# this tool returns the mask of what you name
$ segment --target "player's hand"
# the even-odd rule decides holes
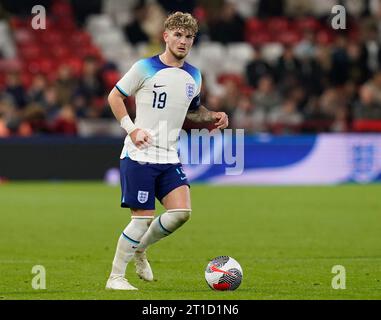
[[[153,140],[151,135],[145,130],[137,128],[138,129],[136,129],[130,133],[130,136],[132,141],[137,148],[141,150],[150,146],[151,145]]]
[[[217,121],[213,124],[219,129],[223,129],[227,128],[229,123],[227,114],[224,112],[216,112],[213,114],[213,118]]]

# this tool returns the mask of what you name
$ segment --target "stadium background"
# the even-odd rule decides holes
[[[0,299],[266,299],[380,299],[380,215],[379,184],[369,184],[381,180],[381,5],[379,0],[356,1],[260,0],[224,1],[216,0],[152,1],[96,0],[92,1],[64,0],[19,1],[0,0],[0,225],[1,229],[0,284]],[[107,94],[119,78],[139,58],[159,53],[163,48],[161,30],[166,14],[178,10],[192,12],[200,22],[200,32],[188,60],[203,72],[203,102],[209,109],[228,112],[232,129],[245,128],[245,169],[243,175],[228,176],[223,173],[232,164],[184,166],[192,182],[210,182],[206,184],[192,184],[193,222],[179,234],[152,248],[150,258],[159,281],[152,284],[137,283],[132,270],[127,271],[130,281],[142,290],[132,295],[104,292],[104,283],[110,268],[116,238],[126,221],[126,212],[119,208],[119,189],[99,182],[108,175],[112,184],[118,184],[116,169],[124,135],[107,106]],[[203,283],[203,272],[208,260],[220,254],[233,256],[243,265],[244,279],[241,288],[233,293],[215,295]],[[30,288],[31,268],[39,263],[48,269],[47,292]],[[332,290],[331,285],[331,267],[339,263],[348,269],[348,290]],[[331,28],[331,9],[336,4],[345,5],[347,29],[336,31]],[[31,29],[32,5],[44,5],[47,12],[46,30]],[[126,105],[133,118],[135,107],[133,99],[126,99]],[[280,185],[301,184],[301,187],[262,187],[261,184]],[[93,182],[59,182],[62,180],[97,180]],[[188,130],[197,126],[186,121],[184,128]],[[235,185],[214,187],[210,183]]]
[[[381,47],[380,3],[376,0],[362,1],[263,1],[257,0],[235,1],[91,1],[91,4],[80,1],[52,1],[1,1],[0,86],[0,142],[2,151],[0,176],[4,179],[102,179],[109,168],[118,167],[117,158],[123,133],[114,119],[107,103],[107,94],[117,81],[137,59],[159,53],[163,48],[162,25],[167,13],[179,10],[191,12],[199,19],[200,31],[188,60],[202,70],[204,80],[202,102],[211,109],[225,111],[230,117],[230,128],[243,128],[247,135],[254,134],[262,138],[245,141],[246,162],[245,173],[252,172],[251,178],[245,178],[246,183],[277,183],[277,179],[263,179],[263,175],[273,168],[284,167],[284,173],[288,167],[312,157],[324,158],[321,164],[304,166],[289,176],[307,175],[313,171],[327,170],[332,173],[346,165],[345,171],[334,179],[280,179],[280,183],[370,182],[380,180],[381,170],[379,135],[337,137],[338,134],[359,133],[372,133],[381,131]],[[346,7],[346,30],[333,30],[331,9],[337,3]],[[45,30],[31,28],[32,8],[35,4],[44,5],[47,14]],[[201,169],[208,175],[194,176],[195,181],[223,180],[213,167]],[[35,170],[23,170],[22,156],[26,151],[29,156],[29,163]],[[283,162],[272,163],[280,141]],[[125,100],[128,110],[134,118],[135,107],[133,98]],[[308,134],[315,138],[301,140],[296,136]],[[197,128],[194,124],[186,122],[184,129]],[[288,139],[274,140],[274,136],[288,135]],[[315,135],[320,133],[332,133],[324,138]],[[187,166],[188,174],[195,169]],[[254,163],[249,159],[263,159]],[[86,161],[89,154],[93,161]]]

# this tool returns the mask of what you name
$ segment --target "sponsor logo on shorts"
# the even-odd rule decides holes
[[[140,203],[144,203],[147,202],[149,193],[148,191],[138,191],[138,194],[137,199]]]

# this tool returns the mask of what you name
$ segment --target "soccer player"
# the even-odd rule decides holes
[[[179,228],[191,217],[191,205],[189,184],[181,166],[177,152],[177,142],[185,117],[197,122],[208,122],[213,121],[219,130],[228,127],[228,116],[223,112],[212,112],[200,104],[201,75],[199,70],[186,62],[184,60],[192,46],[196,34],[198,30],[197,21],[188,13],[177,12],[168,16],[164,24],[165,30],[163,35],[166,45],[165,51],[159,55],[137,61],[119,81],[109,94],[108,100],[114,115],[127,133],[120,159],[121,186],[122,192],[121,206],[131,209],[131,220],[119,237],[110,275],[105,289],[122,290],[137,290],[125,278],[126,265],[134,258],[137,276],[147,281],[153,281],[153,274],[145,252],[148,246],[171,234]],[[132,94],[136,98],[136,117],[134,123],[127,113],[123,100]],[[155,197],[162,203],[166,211],[155,219]]]

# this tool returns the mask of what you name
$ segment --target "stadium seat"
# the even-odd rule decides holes
[[[302,36],[299,32],[290,30],[289,30],[278,33],[273,38],[274,42],[278,42],[284,45],[294,45],[301,41],[302,37]]]
[[[119,72],[115,70],[105,70],[107,71],[103,72],[103,79],[106,87],[109,92],[115,85],[119,80],[121,76]]]
[[[321,28],[320,23],[317,19],[316,19],[312,17],[301,17],[303,18],[296,19],[293,23],[294,26],[300,31],[309,30],[316,31]]]
[[[113,29],[114,28],[114,24],[110,16],[106,14],[92,14],[87,18],[86,23],[86,29],[93,35],[99,32],[105,32]]]
[[[19,47],[19,53],[20,57],[24,59],[29,60],[35,59],[41,56],[43,52],[42,48],[38,44],[32,43],[28,43],[28,44],[20,46]]]
[[[353,131],[358,132],[381,132],[381,120],[359,119],[358,120],[354,120],[353,123],[352,127]]]
[[[290,23],[287,18],[283,17],[272,17],[267,20],[264,27],[265,27],[266,31],[267,29],[270,33],[275,34],[276,34],[280,32],[284,32],[289,29],[290,25]]]
[[[276,42],[272,43],[268,43],[262,46],[261,51],[261,53],[264,59],[271,64],[277,60],[282,54],[283,52],[283,45],[279,43],[274,43]]]
[[[71,69],[73,73],[74,76],[77,77],[81,74],[83,66],[83,61],[81,58],[77,57],[71,57],[69,58],[64,60],[63,63],[64,64],[68,65]]]

